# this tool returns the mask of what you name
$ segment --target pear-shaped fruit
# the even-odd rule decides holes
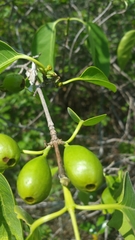
[[[11,73],[9,74],[4,78],[2,88],[3,86],[3,90],[6,91],[13,93],[16,93],[24,89],[25,85],[25,82],[23,76],[19,74],[15,73]]]
[[[35,158],[26,163],[20,172],[18,177],[17,180],[17,185],[18,193],[23,200],[28,204],[35,204],[40,202],[44,200],[49,195],[51,188],[52,184],[52,180],[51,171],[47,161],[45,157],[43,155]]]
[[[79,145],[69,145],[65,147],[64,152],[64,167],[67,175],[71,182],[75,187],[81,191],[86,192],[91,192],[97,190],[101,184],[103,180],[103,169],[101,164],[99,160],[96,156],[96,155],[84,147]]]
[[[20,154],[21,152],[18,145],[17,145],[16,141],[9,136],[4,134],[0,134],[0,172],[4,172],[4,170],[8,169],[6,168],[10,168],[16,165],[16,164],[20,158]]]

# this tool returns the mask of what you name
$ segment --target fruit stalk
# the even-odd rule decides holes
[[[70,215],[73,228],[75,237],[76,240],[80,240],[80,236],[77,223],[75,212],[75,207],[76,205],[74,201],[70,191],[67,187],[63,186],[63,190],[65,202],[65,207],[66,205],[67,211],[68,211]]]
[[[55,150],[56,157],[59,171],[59,175],[60,179],[64,179],[67,181],[61,181],[62,185],[64,182],[64,185],[68,185],[67,180],[68,180],[65,175],[65,172],[63,167],[62,160],[60,153],[58,144],[59,140],[57,136],[56,130],[55,129],[54,124],[53,122],[47,106],[43,93],[40,87],[37,87],[37,92],[40,98],[43,108],[46,118],[47,122],[51,137],[51,142]],[[38,81],[36,84],[39,86],[39,85]]]
[[[38,219],[33,222],[34,223],[30,225],[30,233],[27,237],[26,240],[29,240],[32,234],[35,230],[37,228],[44,223],[45,223],[51,220],[60,216],[65,213],[67,209],[65,208],[67,207],[63,207],[63,208],[56,212],[49,214]]]
[[[66,142],[67,143],[68,143],[72,142],[78,133],[82,126],[84,122],[83,120],[80,120],[75,130],[72,135]]]

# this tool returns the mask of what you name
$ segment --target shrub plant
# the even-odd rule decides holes
[[[34,37],[32,45],[32,54],[34,57],[16,52],[13,48],[3,41],[0,41],[0,73],[3,73],[5,69],[18,60],[27,61],[29,67],[24,67],[24,76],[17,73],[7,74],[1,83],[0,87],[1,91],[7,91],[11,93],[16,93],[20,91],[25,87],[25,91],[30,91],[34,98],[38,96],[42,104],[50,135],[50,141],[43,144],[43,150],[39,151],[20,149],[15,141],[11,138],[3,133],[0,134],[0,151],[1,155],[0,160],[0,203],[1,218],[0,235],[4,239],[11,239],[24,240],[23,225],[29,226],[29,232],[25,240],[42,239],[39,230],[39,226],[67,212],[70,216],[76,240],[81,239],[77,223],[75,210],[80,210],[92,211],[101,210],[103,214],[110,214],[111,218],[107,225],[118,230],[123,237],[128,240],[135,239],[135,195],[128,172],[120,170],[116,176],[112,176],[105,173],[101,162],[95,154],[84,146],[76,145],[72,143],[75,138],[82,127],[92,127],[106,118],[106,114],[83,119],[69,107],[67,109],[70,116],[77,126],[69,139],[66,140],[57,138],[57,132],[48,107],[46,96],[43,91],[50,82],[50,87],[58,89],[69,84],[77,84],[77,80],[85,83],[94,84],[105,88],[116,93],[116,86],[108,80],[109,72],[109,53],[107,39],[100,27],[93,23],[87,23],[77,18],[62,18],[54,22],[50,22],[45,24],[39,28]],[[61,79],[58,73],[55,72],[55,56],[56,46],[55,42],[57,29],[57,25],[61,22],[66,22],[68,27],[71,21],[76,21],[84,25],[84,28],[87,33],[86,47],[91,53],[94,66],[87,67],[79,76],[63,81]],[[35,204],[44,201],[48,196],[52,187],[52,181],[54,170],[50,168],[48,155],[52,148],[56,156],[56,163],[60,185],[63,190],[64,200],[64,207],[57,211],[34,220],[24,209],[17,205],[10,186],[3,174],[6,169],[18,163],[20,156],[20,150],[23,154],[36,156],[23,166],[17,178],[17,188],[19,196],[28,204]],[[131,43],[130,48],[125,49],[131,39],[135,39],[135,31],[133,30],[125,35],[118,48],[118,60],[122,69],[129,59],[129,52],[133,46]],[[88,199],[84,197],[83,193],[99,191],[101,202],[90,205]],[[79,205],[73,199],[70,189],[71,184],[80,191],[80,197],[83,204]],[[61,157],[60,145],[64,153]],[[10,159],[15,161],[10,164]],[[101,46],[105,46],[104,50]]]

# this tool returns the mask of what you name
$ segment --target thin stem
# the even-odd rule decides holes
[[[26,150],[22,150],[22,153],[32,155],[39,155],[43,154],[43,151],[45,150],[38,151]]]
[[[66,179],[64,169],[63,167],[61,155],[59,149],[58,144],[55,140],[53,143],[55,151],[56,157],[58,160],[57,164],[58,162],[59,173],[59,177],[61,178],[65,177]],[[67,184],[68,186],[68,183]]]
[[[69,18],[70,17],[66,18],[61,18],[59,19],[55,22],[56,24],[62,21],[76,21],[81,23],[85,25],[87,24],[82,20],[83,19],[73,17]]]
[[[61,82],[60,81],[59,86],[62,86],[70,83],[74,81],[80,81],[78,80],[82,81],[82,78],[78,76],[78,77],[66,80],[65,82]]]
[[[54,126],[53,122],[48,109],[44,96],[42,91],[40,87],[39,88],[38,86],[36,91],[38,92],[43,108],[46,118],[48,124],[49,130],[53,132],[53,134],[57,139],[56,135],[56,131],[54,129]],[[36,85],[39,85],[39,83],[36,83]],[[54,130],[54,132],[52,131]],[[52,134],[51,135],[52,137]]]
[[[74,232],[75,238],[77,240],[81,240],[79,231],[78,226],[76,219],[76,215],[75,214],[74,209],[69,209],[68,211],[70,215],[71,219]]]
[[[44,69],[42,70],[46,73],[44,65],[34,58],[24,54],[19,54],[14,57],[15,60],[20,59],[25,59],[35,63],[39,68]]]
[[[30,226],[30,233],[28,237],[25,239],[27,240],[29,239],[31,235],[37,227],[38,227],[42,224],[51,220],[57,217],[58,217],[63,214],[67,211],[67,208],[65,207],[60,210],[51,214],[49,214],[38,219]]]
[[[45,158],[48,154],[51,148],[51,146],[49,145],[44,149],[43,154],[43,155]]]
[[[74,230],[75,238],[76,240],[80,240],[80,236],[77,223],[76,219],[75,210],[75,206],[76,206],[70,191],[67,187],[63,186],[63,190],[65,202],[65,205],[70,215],[72,223],[73,229]]]
[[[110,8],[113,2],[113,0],[111,1],[110,2],[107,7],[103,10],[99,16],[93,20],[93,23],[97,22]]]
[[[72,135],[66,142],[67,143],[71,143],[69,142],[73,141],[74,137],[75,138],[83,124],[84,120],[80,120],[75,130]]]
[[[116,203],[112,204],[105,204],[91,205],[90,206],[88,205],[83,206],[79,205],[76,204],[75,207],[76,209],[81,210],[88,210],[86,211],[90,210],[94,211],[95,210],[101,210],[110,209],[121,210],[122,208],[120,204]]]
[[[61,178],[66,177],[64,178],[68,180],[65,175],[64,169],[63,167],[62,160],[59,149],[58,144],[58,140],[59,140],[57,136],[56,130],[55,129],[54,124],[53,122],[47,106],[43,93],[40,87],[37,87],[37,92],[39,95],[43,108],[46,118],[51,137],[51,142],[54,147],[57,161],[59,172],[59,177]],[[68,185],[68,182],[65,182],[66,185]],[[36,84],[37,85],[39,85],[38,81]]]
[[[74,209],[76,205],[74,201],[70,191],[67,187],[63,186],[64,200],[65,198],[65,204],[67,208],[67,209],[72,208]]]

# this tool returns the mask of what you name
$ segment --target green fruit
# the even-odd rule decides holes
[[[16,164],[20,158],[21,151],[20,150],[18,145],[17,144],[14,139],[13,139],[9,136],[4,134],[0,134],[0,172],[2,172],[8,168],[10,168],[16,165]]]
[[[66,146],[64,150],[64,167],[67,175],[71,182],[75,187],[81,191],[85,192],[89,192],[97,190],[101,184],[103,180],[103,169],[101,164],[98,158],[90,151],[84,147],[79,145],[72,145],[70,146]]]
[[[52,180],[51,171],[49,167],[48,163],[45,157],[42,155],[31,160],[27,163],[24,166],[20,172],[17,181],[17,185],[18,193],[23,200],[28,204],[35,204],[40,202],[44,200],[49,195],[52,185]]]
[[[12,74],[8,74],[3,81],[3,86],[2,86],[5,92],[6,91],[13,93],[16,93],[24,89],[25,85],[25,82],[23,76],[19,74],[11,73]]]

